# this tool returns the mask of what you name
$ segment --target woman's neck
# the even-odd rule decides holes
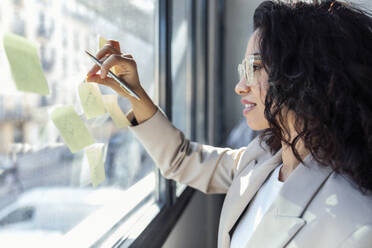
[[[279,173],[279,180],[283,182],[286,180],[293,171],[299,164],[299,162],[296,158],[290,146],[282,142],[282,159],[283,165]],[[309,154],[309,152],[304,146],[303,142],[299,142],[296,144],[296,148],[302,160]]]
[[[279,173],[279,180],[283,182],[289,177],[293,170],[295,170],[299,163],[292,150],[291,146],[282,141],[282,159],[283,165]],[[288,129],[289,133],[287,136],[286,133],[284,138],[292,142],[298,134],[294,126],[296,122],[296,116],[294,112],[285,110],[283,113],[286,113]],[[295,147],[298,153],[302,160],[309,154],[309,150],[306,149],[302,139],[299,139]]]

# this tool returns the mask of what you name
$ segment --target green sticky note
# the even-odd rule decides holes
[[[17,89],[21,91],[36,93],[43,95],[49,95],[49,90],[48,85],[39,59],[38,52],[36,45],[22,37],[11,33],[6,33],[3,38],[3,43],[10,67],[12,76],[15,83]]]
[[[85,151],[88,161],[90,168],[91,181],[94,187],[95,187],[101,183],[105,180],[104,159],[104,144],[102,143],[98,143],[90,146],[85,149]]]
[[[103,95],[103,99],[106,109],[109,113],[113,121],[118,128],[122,128],[126,127],[130,125],[130,123],[126,117],[126,116],[122,111],[119,106],[117,100],[117,95]]]
[[[79,86],[79,93],[80,101],[84,111],[85,115],[88,119],[94,118],[102,115],[106,113],[106,110],[103,102],[102,95],[99,88],[97,84],[93,83],[81,83]]]
[[[72,153],[74,153],[95,142],[91,134],[80,117],[78,115],[75,110],[72,106],[65,106],[61,107],[56,107],[51,114],[52,120],[59,131],[66,144],[69,148]]]

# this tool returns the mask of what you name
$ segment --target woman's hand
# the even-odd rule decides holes
[[[133,113],[128,114],[127,118],[132,121],[133,114],[139,124],[152,117],[157,112],[157,108],[140,84],[137,69],[137,64],[131,55],[123,55],[120,50],[120,44],[116,41],[111,40],[97,53],[96,58],[102,62],[101,69],[98,65],[94,65],[87,75],[86,81],[91,82],[95,82],[110,87],[120,95],[129,99],[133,108]],[[108,71],[113,68],[116,75],[127,83],[132,90],[140,97],[140,100],[137,99],[124,89],[113,79],[107,76]],[[100,69],[101,71],[100,75],[96,74]]]
[[[117,41],[109,40],[106,44],[102,49],[100,49],[96,55],[96,58],[102,62],[102,68],[95,64],[87,74],[86,80],[89,82],[94,82],[110,87],[120,95],[129,99],[134,97],[129,94],[129,92],[124,89],[113,79],[107,76],[108,71],[112,68],[114,69],[113,71],[117,76],[128,84],[131,89],[137,93],[137,91],[142,90],[139,80],[137,69],[137,65],[131,54],[123,55],[120,50],[120,45]],[[101,74],[95,74],[100,70],[101,70]]]

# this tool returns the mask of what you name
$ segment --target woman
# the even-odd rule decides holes
[[[127,116],[133,124],[130,128],[143,144],[165,176],[198,189],[206,193],[226,193],[220,220],[218,246],[224,247],[372,247],[372,69],[372,20],[370,15],[349,5],[337,1],[314,4],[299,3],[291,5],[269,1],[265,1],[256,10],[254,16],[254,32],[248,42],[243,62],[239,67],[241,78],[234,89],[245,107],[243,113],[250,128],[265,131],[247,146],[240,149],[218,148],[191,142],[167,120],[165,116],[154,104],[140,85],[135,61],[131,55],[121,55],[118,42],[110,41],[96,56],[104,61],[100,76],[96,74],[100,68],[94,66],[88,74],[87,80],[109,86],[131,101],[133,109]],[[107,70],[115,65],[119,73],[143,99],[138,101],[125,92],[111,79],[107,77]]]

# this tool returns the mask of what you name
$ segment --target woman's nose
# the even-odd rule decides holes
[[[247,86],[247,83],[245,78],[244,77],[236,84],[235,89],[236,94],[240,95],[244,95],[248,93],[250,90],[250,86]]]

